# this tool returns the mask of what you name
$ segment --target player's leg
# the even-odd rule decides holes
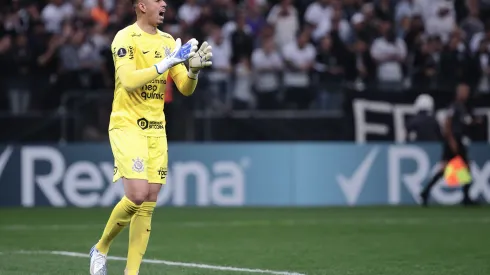
[[[146,201],[142,203],[140,208],[131,219],[129,237],[128,259],[125,274],[128,275],[137,275],[142,261],[142,260],[147,248],[151,232],[151,225],[152,217],[156,204],[156,203],[162,184],[156,183],[158,184],[152,183],[154,184],[149,184],[150,190]]]
[[[432,177],[428,183],[424,188],[420,195],[422,201],[422,205],[427,206],[431,190],[436,183],[441,179],[444,174],[444,170],[447,164],[447,163],[454,155],[451,149],[447,143],[445,142],[443,146],[443,151],[441,161],[439,165],[439,169],[437,173]]]
[[[166,183],[166,179],[168,162],[168,154],[166,137],[149,137],[149,155],[148,168],[149,192],[147,197],[136,214],[132,218],[130,225],[128,258],[125,275],[137,275],[144,255],[146,251],[151,231],[151,225],[152,217],[162,185]]]
[[[470,183],[463,186],[463,198],[461,202],[464,205],[473,205],[478,204],[470,198],[470,196],[469,192],[473,182],[470,182]],[[467,166],[470,173],[471,175],[471,166],[470,161],[468,158],[468,149],[461,141],[461,143],[457,145],[460,146],[461,150],[460,149],[460,154]]]
[[[430,195],[431,190],[436,183],[441,179],[444,174],[444,169],[447,164],[447,162],[445,161],[441,161],[439,165],[440,167],[438,171],[431,179],[425,187],[421,193],[422,203],[425,206],[429,205],[428,204],[428,200]]]
[[[123,178],[123,182],[125,191],[125,196],[117,203],[112,212],[106,225],[102,235],[97,244],[92,249],[90,253],[91,258],[90,265],[90,275],[102,275],[106,274],[106,257],[109,251],[110,246],[115,238],[126,226],[131,220],[135,213],[137,213],[146,197],[147,197],[149,186],[146,180],[136,179],[127,179]]]
[[[108,254],[110,246],[115,237],[119,234],[130,221],[132,216],[137,212],[141,205],[148,195],[149,190],[147,174],[145,167],[148,157],[146,137],[124,132],[120,130],[112,130],[109,134],[112,149],[115,160],[114,176],[113,181],[115,182],[121,178],[123,182],[125,192],[125,196],[116,204],[110,216],[106,226],[98,243],[92,249],[90,253],[91,257],[90,266],[90,274],[106,274],[106,255]]]
[[[129,224],[133,215],[138,211],[148,195],[149,187],[147,180],[135,179],[129,179],[123,178],[122,180],[124,185],[125,195],[115,206],[110,216],[101,238],[97,244],[96,247],[100,252],[107,255],[111,244],[113,240],[122,230],[125,226]]]

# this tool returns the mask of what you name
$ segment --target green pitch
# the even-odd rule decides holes
[[[416,207],[367,207],[363,208],[336,208],[270,209],[244,208],[240,209],[200,208],[158,208],[155,213],[150,244],[145,258],[159,260],[153,263],[144,263],[140,275],[170,274],[180,275],[237,274],[259,274],[265,270],[272,272],[263,274],[288,274],[284,272],[319,275],[490,275],[490,208],[441,207],[424,209]],[[0,275],[88,275],[88,258],[82,258],[97,240],[111,209],[0,209]],[[117,238],[110,252],[111,256],[126,257],[128,229]],[[123,274],[125,261],[110,260],[109,265],[109,274]],[[168,261],[195,264],[208,264],[211,269],[178,265],[171,266],[164,264],[163,260]],[[52,251],[78,252],[84,254],[52,255]],[[249,271],[217,270],[223,267],[254,269]]]

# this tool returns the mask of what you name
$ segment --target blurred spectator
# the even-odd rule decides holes
[[[406,17],[402,17],[398,25],[397,24],[396,35],[399,38],[404,38],[406,34],[410,31],[411,25],[411,17],[405,16]]]
[[[261,10],[261,6],[257,5],[250,6],[247,11],[246,22],[246,23],[250,30],[251,34],[251,35],[256,36],[260,33],[260,30],[265,26],[266,22],[265,18],[262,17]]]
[[[308,42],[309,40],[309,32],[303,31],[299,35],[297,40],[286,44],[282,50],[282,54],[284,59],[286,69],[284,77],[285,95],[285,101],[288,107],[304,109],[308,109],[315,96],[315,92],[311,88],[310,72],[314,64],[316,53],[314,46]]]
[[[232,58],[231,62],[234,64],[245,58],[249,59],[251,55],[254,48],[254,43],[250,27],[246,26],[246,20],[244,12],[238,12],[236,18],[235,27],[234,31],[230,34],[230,39],[232,50]]]
[[[434,115],[434,100],[430,95],[426,94],[421,94],[415,99],[414,105],[416,113],[408,122],[406,126],[406,141],[411,142],[434,142],[443,140],[443,134],[436,118]]]
[[[278,109],[278,94],[280,87],[280,73],[284,65],[281,57],[275,46],[272,38],[262,41],[262,47],[255,49],[252,55],[252,66],[254,74],[254,88],[257,99],[257,109]]]
[[[116,2],[120,2],[121,1],[113,0],[82,0],[83,2],[83,8],[88,10],[92,10],[93,8],[100,7],[104,7],[102,8],[106,11],[104,12],[110,13],[114,10],[116,6]]]
[[[471,41],[472,37],[476,34],[484,31],[484,26],[482,22],[479,17],[478,10],[471,10],[468,16],[461,23],[461,29],[465,32],[466,36],[466,42],[467,42]]]
[[[95,22],[104,26],[107,26],[109,22],[109,15],[104,5],[105,5],[105,1],[103,0],[97,0],[97,5],[94,6],[90,8],[90,14],[92,18]]]
[[[173,34],[180,33],[181,29],[177,15],[175,10],[172,6],[168,5],[166,9],[165,15],[164,17],[165,23],[163,27],[163,30],[168,33]],[[203,26],[205,25],[205,20],[208,19],[207,14],[201,14],[204,15],[196,24],[200,24],[198,25]],[[197,29],[193,30],[196,37],[200,38],[204,35],[200,32],[201,28],[195,28]],[[203,39],[199,40],[197,41],[201,41]]]
[[[406,17],[410,18],[417,14],[415,5],[414,0],[399,0],[395,7],[395,22],[396,24],[400,24],[401,20]]]
[[[369,23],[365,21],[365,16],[361,13],[357,13],[352,16],[351,21],[351,26],[349,34],[346,40],[347,45],[351,45],[354,43],[359,40],[361,40],[367,43],[371,43],[374,38],[375,34],[375,31],[369,28]]]
[[[338,36],[343,41],[347,41],[349,37],[350,31],[350,25],[348,21],[343,18],[341,6],[339,6],[338,2],[332,2],[337,4],[332,6],[331,13],[329,17],[325,17],[320,20],[318,24],[315,28],[312,33],[312,37],[315,42],[320,42],[321,38],[331,32],[337,32]]]
[[[352,49],[352,53],[348,57],[346,63],[346,71],[345,76],[347,81],[352,82],[355,90],[363,90],[367,86],[371,86],[375,82],[376,78],[376,66],[371,56],[369,49],[369,44],[364,41],[360,39],[354,43]]]
[[[318,80],[318,90],[320,98],[320,108],[325,109],[329,107],[329,100],[331,100],[333,93],[339,92],[345,73],[345,64],[346,58],[342,59],[342,56],[335,53],[332,46],[333,43],[331,37],[327,35],[322,38],[316,57],[316,61],[314,65],[314,70]]]
[[[197,21],[200,15],[201,9],[198,5],[197,6],[196,0],[186,0],[184,4],[179,8],[178,13],[178,17],[181,21],[184,26],[185,29],[192,25],[193,25],[193,23]]]
[[[351,19],[354,15],[355,14],[359,12],[362,6],[363,2],[363,0],[342,0],[343,12],[347,20],[351,20]]]
[[[275,31],[275,42],[277,46],[285,45],[295,40],[297,31],[298,31],[300,26],[298,18],[298,13],[296,8],[291,4],[291,0],[281,0],[280,3],[273,6],[267,18],[267,22],[273,26]]]
[[[485,26],[484,30],[473,35],[473,36],[470,42],[470,48],[472,53],[476,53],[480,51],[481,43],[484,40],[490,40],[490,19],[488,19],[485,24]]]
[[[424,35],[425,29],[422,17],[419,15],[415,15],[411,18],[410,25],[410,26],[407,32],[405,32],[404,37],[405,42],[409,51],[414,52],[417,48],[420,45],[422,36]]]
[[[168,3],[162,30],[182,39],[194,37],[201,41],[207,40],[214,48],[212,69],[204,70],[200,87],[212,102],[224,108],[244,108],[275,109],[283,107],[307,109],[311,107],[330,108],[339,103],[333,95],[347,86],[362,90],[366,87],[389,91],[399,91],[408,89],[427,90],[452,90],[459,81],[469,82],[479,92],[489,92],[490,0],[280,0],[271,2],[263,0],[212,0],[205,3],[195,0]],[[0,61],[3,65],[1,81],[4,99],[17,114],[32,109],[53,109],[59,107],[60,98],[74,89],[106,90],[111,94],[114,73],[111,43],[116,32],[134,22],[134,10],[130,2],[111,0],[50,0],[45,2],[13,0],[0,12]]]
[[[230,83],[229,75],[231,72],[231,64],[232,50],[229,41],[225,40],[221,30],[219,27],[215,27],[212,32],[211,36],[208,40],[209,45],[211,45],[213,49],[213,63],[211,68],[211,72],[207,73],[214,91],[217,96],[222,104],[226,104],[229,98],[228,94]]]
[[[376,39],[371,46],[371,53],[372,57],[377,64],[377,73],[378,89],[386,91],[399,91],[404,87],[402,86],[404,79],[404,70],[403,65],[408,52],[404,40],[397,38],[391,24],[387,21],[383,21],[380,24],[380,32],[382,36]]]
[[[61,25],[64,20],[70,18],[74,13],[73,5],[69,2],[64,2],[64,0],[52,0],[49,4],[44,7],[41,14],[42,19],[45,24],[46,30],[53,33],[59,33],[61,30]]]
[[[15,72],[13,76],[9,80],[9,94],[11,110],[13,114],[27,113],[29,107],[32,87],[32,81],[26,81],[31,73],[34,65],[33,61],[36,59],[32,58],[34,54],[29,46],[27,37],[23,34],[20,34],[15,37],[14,48],[13,46],[11,52],[13,59],[13,68]]]
[[[372,3],[366,3],[362,6],[361,11],[362,16],[363,14],[363,19],[364,25],[363,23],[364,32],[369,35],[365,36],[370,39],[366,41],[370,44],[372,43],[372,42],[376,37],[378,33],[378,21],[375,15],[374,11],[374,7]]]
[[[442,44],[441,39],[437,36],[432,36],[425,39],[415,53],[413,68],[413,84],[416,89],[421,90],[433,90],[437,87],[440,65],[440,56],[442,49]]]
[[[432,36],[436,35],[440,37],[444,44],[448,42],[450,33],[455,29],[456,19],[456,15],[454,10],[454,6],[450,2],[446,1],[435,1],[432,5],[432,12],[425,22],[426,28],[426,33]]]
[[[456,30],[451,36],[449,42],[445,45],[440,57],[440,74],[441,78],[438,86],[439,88],[447,91],[451,91],[457,84],[466,80],[466,72],[468,71],[470,58],[467,53],[467,48],[462,40],[462,34]]]
[[[313,28],[313,32],[317,32],[318,28],[323,21],[330,24],[332,18],[333,12],[331,5],[332,0],[318,0],[311,3],[307,8],[304,17],[305,23],[309,24]],[[330,29],[328,26],[324,32],[326,32]]]
[[[31,26],[32,21],[38,20],[40,15],[34,3],[26,5],[22,3],[18,0],[14,0],[7,13],[3,22],[3,27],[8,31],[12,31],[18,33],[22,33],[27,31]]]
[[[478,68],[480,72],[480,76],[477,88],[478,92],[483,93],[490,93],[490,61],[489,63],[490,55],[490,41],[486,39],[481,40],[479,49],[476,55],[476,61],[478,65]]]
[[[234,66],[234,75],[233,98],[233,109],[237,110],[250,109],[255,103],[252,91],[252,72],[249,59],[246,57],[240,57]]]
[[[375,3],[375,14],[377,18],[381,20],[386,21],[394,22],[395,15],[394,12],[394,5],[395,1],[389,0],[376,0]]]

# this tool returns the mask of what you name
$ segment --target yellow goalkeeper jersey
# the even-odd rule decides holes
[[[141,30],[138,25],[135,23],[117,32],[111,46],[115,70],[115,88],[109,127],[109,131],[112,129],[125,129],[131,131],[135,131],[147,136],[161,136],[166,135],[165,128],[164,101],[167,78],[169,73],[177,87],[182,87],[186,81],[190,80],[188,76],[186,67],[182,64],[176,65],[156,78],[133,91],[127,91],[121,83],[121,73],[117,70],[122,66],[128,64],[134,64],[137,70],[149,68],[164,58],[173,51],[175,44],[174,38],[169,34],[159,31],[155,34],[150,34]]]

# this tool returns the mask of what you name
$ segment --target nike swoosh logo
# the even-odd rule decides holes
[[[143,54],[145,54],[149,52],[150,51],[143,51]]]
[[[378,147],[372,149],[367,156],[361,163],[350,177],[348,178],[341,174],[336,177],[337,182],[341,188],[346,198],[348,205],[354,205],[358,198],[363,186],[379,151]]]

